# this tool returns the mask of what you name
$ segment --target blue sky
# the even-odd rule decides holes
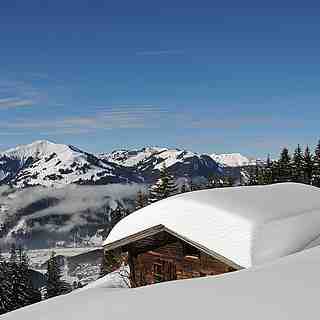
[[[319,138],[320,100],[320,7],[308,1],[267,1],[261,7],[257,1],[123,1],[34,1],[3,0],[0,4],[0,149],[41,139],[76,145],[92,152],[148,145],[156,145],[185,148],[200,152],[240,152],[246,155],[263,157],[269,152],[275,156],[283,145],[292,148],[298,143],[314,145]]]

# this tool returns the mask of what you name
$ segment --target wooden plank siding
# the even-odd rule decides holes
[[[242,268],[230,260],[203,246],[168,229],[162,225],[158,225],[153,227],[106,245],[104,246],[105,254],[104,262],[105,260],[109,272],[118,269],[122,263],[129,264],[130,270],[130,282],[132,287],[137,287],[152,284],[159,282],[215,275],[238,270]]]
[[[159,282],[199,277],[224,273],[236,270],[227,264],[216,259],[187,244],[183,243],[180,239],[176,241],[143,253],[137,254],[133,251],[129,252],[129,258],[131,270],[131,285],[135,287],[152,284]]]

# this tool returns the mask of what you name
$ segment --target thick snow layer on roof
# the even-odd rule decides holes
[[[252,320],[288,319],[292,320],[311,319],[317,319],[319,315],[319,305],[320,283],[319,271],[320,259],[320,246],[278,260],[274,263],[213,277],[174,281],[133,289],[123,289],[119,290],[109,289],[99,286],[74,294],[73,293],[55,298],[17,310],[2,316],[1,319],[10,320],[32,320],[36,319],[57,320],[66,320],[75,319],[79,320],[98,319],[126,320],[131,319],[149,320],[178,319],[192,320],[200,318],[219,318],[227,320],[241,319]]]
[[[112,230],[104,244],[108,244],[149,228],[161,224],[173,231],[209,249],[243,267],[264,263],[301,250],[320,241],[314,241],[320,237],[320,189],[302,184],[287,183],[264,186],[240,187],[205,190],[182,194],[160,201],[137,211],[120,221]]]

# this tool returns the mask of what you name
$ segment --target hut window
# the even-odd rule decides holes
[[[160,263],[154,263],[153,266],[153,274],[154,280],[155,282],[159,282],[163,281],[163,271],[162,264]]]

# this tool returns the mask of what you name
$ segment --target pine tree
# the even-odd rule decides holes
[[[139,189],[137,196],[136,204],[135,209],[138,210],[146,206],[147,206],[148,202],[147,196],[140,190]]]
[[[288,149],[284,147],[281,153],[280,158],[278,162],[278,175],[279,173],[278,181],[281,182],[287,182],[292,180],[292,172],[291,161]]]
[[[299,143],[296,149],[295,149],[292,161],[292,181],[300,183],[303,183],[304,181],[304,157],[300,146]]]
[[[4,258],[0,251],[0,298],[1,296],[0,303],[0,315],[8,312],[14,310],[14,306],[12,302],[13,301],[12,297],[13,297],[11,284],[10,283],[9,269],[7,263]]]
[[[118,207],[110,212],[111,224],[113,227],[116,224],[123,218],[127,215],[127,212],[123,206],[122,206],[119,202],[117,206]]]
[[[314,169],[312,181],[312,184],[318,187],[320,187],[320,140],[319,140],[315,150],[314,159]]]
[[[29,268],[27,253],[20,246],[17,250],[13,244],[10,251],[10,257],[8,262],[0,255],[0,314],[14,310],[31,304],[37,302],[41,301],[41,295],[39,291],[33,288],[31,280],[31,276]]]
[[[225,176],[224,178],[223,176],[222,183],[222,187],[230,187],[234,186],[235,182],[235,179],[233,177],[229,176]]]
[[[250,170],[249,175],[249,179],[247,183],[247,185],[251,186],[258,185],[258,166],[255,166],[254,170]]]
[[[150,195],[149,202],[152,203],[164,199],[177,193],[178,193],[178,188],[175,182],[175,181],[174,177],[170,174],[164,162],[163,165],[160,171],[160,177],[155,185],[151,187],[150,191]]]
[[[10,255],[9,262],[13,264],[16,263],[17,263],[17,258],[18,260],[17,253],[17,249],[15,244],[12,244],[10,250]]]
[[[208,181],[207,188],[210,189],[215,188],[219,188],[224,186],[223,179],[220,177],[214,174],[210,173],[208,177]]]
[[[272,166],[273,168],[273,163],[270,158],[270,155],[268,155],[265,168],[262,171],[263,178],[264,182],[264,184],[272,184],[274,181],[273,173]]]
[[[121,255],[117,254],[111,250],[103,253],[102,261],[100,267],[100,277],[102,277],[109,273],[110,273],[118,269],[122,265],[123,261]]]
[[[50,259],[48,260],[47,267],[47,281],[45,298],[47,299],[50,298],[70,292],[70,286],[69,286],[61,279],[62,277],[61,271],[57,260],[55,256],[55,252],[52,252]]]
[[[193,181],[195,180],[191,180],[190,185],[190,191],[195,191],[200,190],[200,187]]]
[[[20,294],[21,290],[20,289],[20,279],[21,275],[19,273],[17,250],[15,244],[12,244],[10,251],[10,254],[8,266],[9,276],[11,289],[12,291],[11,302],[13,310],[21,307],[24,306],[23,300]]]
[[[180,193],[184,193],[188,192],[188,189],[186,183],[183,183],[180,189]]]
[[[303,161],[304,171],[305,183],[310,184],[312,183],[312,179],[314,170],[314,164],[311,152],[310,151],[309,146],[307,146],[304,153],[304,157]]]
[[[24,305],[28,305],[41,301],[41,295],[40,291],[34,288],[31,281],[31,273],[29,267],[29,259],[25,250],[20,246],[18,249],[18,253],[19,261],[18,268],[19,268],[18,272],[20,280],[20,284],[19,289],[21,291],[20,296],[22,297]]]

